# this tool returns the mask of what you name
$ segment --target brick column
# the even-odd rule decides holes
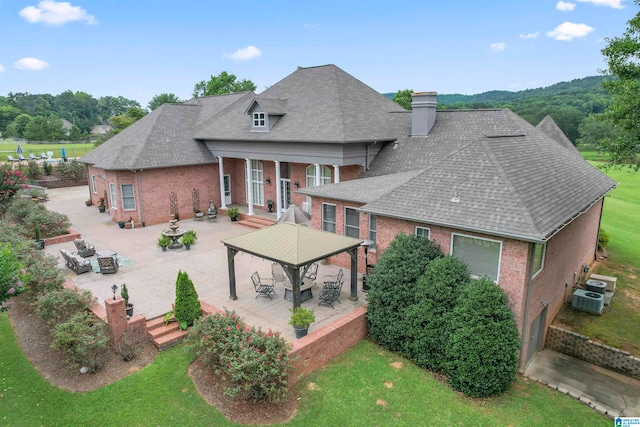
[[[107,319],[107,324],[112,344],[116,350],[122,333],[126,330],[128,325],[126,313],[125,302],[121,296],[116,296],[116,299],[110,298],[105,300],[106,315]]]

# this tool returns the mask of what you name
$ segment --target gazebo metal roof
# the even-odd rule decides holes
[[[235,291],[235,275],[234,258],[236,253],[240,251],[247,253],[281,264],[291,279],[293,290],[293,307],[299,306],[301,278],[312,263],[343,252],[348,252],[351,257],[351,299],[357,299],[357,248],[362,244],[362,240],[333,233],[310,228],[302,225],[284,222],[223,240],[222,243],[227,246],[229,269],[230,299],[237,299]],[[299,274],[302,267],[303,273]]]

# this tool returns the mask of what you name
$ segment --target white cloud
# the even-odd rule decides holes
[[[6,70],[6,69],[1,63],[0,65],[0,72],[2,72]]]
[[[303,25],[303,28],[317,28],[322,26],[322,24],[318,23],[308,23]]]
[[[16,68],[24,70],[42,70],[50,65],[46,62],[36,58],[30,57],[26,57],[28,58],[23,58],[17,61],[14,65]]]
[[[518,36],[522,39],[533,39],[538,37],[540,33],[538,30],[537,32],[526,34],[521,34]]]
[[[78,6],[73,6],[68,2],[58,2],[50,0],[43,0],[38,3],[38,6],[29,6],[22,9],[19,13],[24,19],[31,23],[43,23],[49,25],[63,25],[69,22],[78,21],[85,21],[90,25],[98,23],[94,16],[88,14],[86,10]]]
[[[555,39],[556,40],[566,41],[570,41],[576,38],[584,37],[593,31],[593,27],[591,27],[585,24],[579,24],[568,22],[564,22],[556,27],[553,31],[547,32],[546,35]]]
[[[236,60],[246,60],[261,56],[261,50],[254,46],[247,46],[246,48],[242,48],[237,50],[237,51],[230,55],[230,57]]]
[[[571,3],[562,1],[558,1],[558,3],[556,5],[556,9],[562,11],[573,11],[576,5],[575,3]]]
[[[498,52],[504,50],[506,46],[506,43],[502,42],[498,42],[490,45],[491,50]]]
[[[616,9],[622,9],[626,7],[621,3],[625,0],[578,0],[576,1],[587,3],[591,3],[595,5],[596,6],[603,6],[610,7]]]

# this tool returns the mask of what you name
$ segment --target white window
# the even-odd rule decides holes
[[[497,241],[462,235],[456,234],[452,234],[452,245],[451,254],[464,260],[468,266],[473,277],[477,278],[487,276],[495,282],[498,282],[501,254],[501,242]]]
[[[253,126],[256,127],[265,127],[266,123],[265,117],[265,113],[263,112],[256,112],[258,113],[253,113]]]
[[[311,165],[306,168],[306,187],[308,188],[315,187],[315,179],[316,169],[315,165]],[[320,185],[325,185],[331,183],[331,171],[329,167],[325,166],[321,166],[320,171],[321,175],[320,180]],[[307,195],[306,200],[309,206],[311,206],[311,197]]]
[[[261,161],[257,160],[251,160],[251,174],[250,181],[251,189],[253,197],[253,204],[263,206],[264,204],[264,193],[263,170],[263,165]],[[247,204],[249,200],[248,197],[249,182],[246,182],[247,196],[246,198]]]
[[[123,204],[123,210],[135,210],[136,208],[134,193],[134,188],[133,184],[122,184],[121,189]]]
[[[110,196],[111,208],[116,209],[117,209],[117,202],[116,185],[113,183],[109,183]]]
[[[370,214],[369,215],[369,226],[368,239],[374,242],[373,244],[369,246],[369,250],[375,250],[376,248],[377,226],[377,219],[376,215]]]
[[[350,237],[359,238],[359,213],[356,209],[352,208],[345,207],[344,230],[344,235]]]
[[[430,229],[428,228],[417,226],[415,228],[415,235],[419,237],[423,237],[427,239],[431,238],[430,237]]]
[[[322,230],[336,233],[336,206],[334,205],[323,203],[322,206]]]
[[[93,193],[97,193],[97,188],[96,179],[95,175],[92,175],[91,177],[92,189]]]
[[[539,272],[543,270],[544,266],[544,260],[546,252],[546,244],[534,244],[534,255],[533,264],[531,269],[533,277],[539,273]]]

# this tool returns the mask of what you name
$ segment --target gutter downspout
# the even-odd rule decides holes
[[[533,265],[535,254],[534,243],[529,243],[529,249],[530,253],[527,271],[528,273],[528,280],[527,291],[525,301],[523,321],[522,330],[522,335],[520,347],[520,358],[519,365],[522,366],[523,359],[526,363],[526,354],[524,353],[525,345],[525,340],[527,328],[528,314],[530,302],[531,291],[533,278],[531,272],[531,266]]]
[[[141,170],[137,170],[139,171],[136,171],[137,177],[139,195],[140,209],[141,219],[141,223],[142,227],[145,227],[145,216],[144,211],[143,194],[141,186]]]
[[[597,261],[597,253],[599,245],[599,239],[601,227],[602,215],[603,215],[605,198],[603,196],[601,206],[601,210],[599,216],[598,231],[597,235],[595,248],[594,253],[594,257],[593,261]]]

